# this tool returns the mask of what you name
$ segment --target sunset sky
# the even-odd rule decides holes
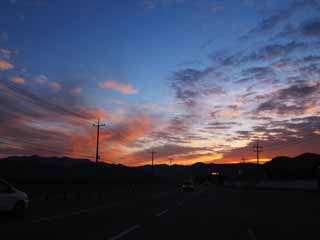
[[[254,145],[258,139],[263,147],[262,162],[279,155],[293,156],[306,152],[320,152],[320,0],[271,1],[245,0],[120,0],[0,0],[0,156],[21,155],[65,156],[95,159],[96,128],[92,127],[99,117],[106,125],[101,131],[101,161],[135,166],[150,163],[151,149],[156,151],[156,163],[168,163],[170,158],[174,163],[189,164],[197,162],[236,162],[244,158],[249,161],[255,159]]]

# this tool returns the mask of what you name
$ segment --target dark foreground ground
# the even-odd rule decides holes
[[[262,191],[226,189],[212,186],[201,186],[195,192],[183,193],[178,187],[156,188],[152,191],[145,191],[123,194],[120,200],[106,199],[104,195],[85,199],[76,199],[48,201],[35,201],[28,214],[22,219],[6,215],[0,215],[0,239],[6,240],[23,239],[61,239],[83,239],[97,240],[136,239],[246,239],[250,240],[271,239],[320,239],[320,194],[316,192]]]

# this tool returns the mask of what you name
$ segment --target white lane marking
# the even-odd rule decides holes
[[[257,240],[257,239],[255,235],[255,234],[252,229],[248,229],[248,232],[252,240]]]
[[[103,209],[109,209],[113,207],[119,206],[121,204],[117,203],[112,204],[106,205],[105,205],[92,208],[85,209],[77,211],[62,215],[58,215],[49,217],[45,217],[30,221],[33,223],[49,222],[51,221],[63,219],[69,217],[80,215],[86,213],[88,213]]]
[[[156,214],[156,215],[154,216],[159,217],[165,214],[170,210],[167,209],[161,212]]]
[[[126,230],[125,230],[117,235],[108,239],[109,240],[116,240],[121,238],[133,231],[142,227],[140,225],[136,225],[134,226],[133,226],[129,228]]]

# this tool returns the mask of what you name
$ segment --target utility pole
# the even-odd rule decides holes
[[[258,140],[255,147],[254,145],[254,152],[256,152],[257,164],[258,165],[259,165],[259,161],[260,153],[261,153],[263,148],[260,144]]]
[[[153,148],[151,152],[152,160],[152,175],[154,175],[154,155],[158,152],[153,151],[155,150]]]
[[[100,131],[100,127],[102,127],[107,126],[103,123],[100,123],[100,119],[98,119],[98,123],[97,124],[93,124],[94,127],[97,127],[97,133],[96,148],[96,164],[97,164],[100,158],[99,153],[99,139]]]
[[[241,161],[243,165],[245,163],[246,159],[247,158],[242,157]]]

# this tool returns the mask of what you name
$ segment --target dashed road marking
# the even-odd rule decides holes
[[[131,227],[118,234],[113,237],[112,237],[107,240],[116,240],[121,238],[135,230],[139,229],[140,228],[142,227],[139,225],[135,225]]]
[[[159,217],[165,214],[170,210],[167,209],[163,211],[161,211],[161,212],[156,214],[156,215],[154,216]]]

